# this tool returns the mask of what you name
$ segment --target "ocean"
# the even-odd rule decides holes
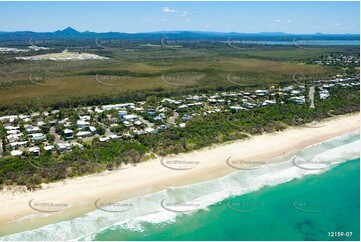
[[[289,156],[279,158],[282,162],[266,165],[254,170],[238,170],[226,176],[216,179],[180,187],[171,187],[156,193],[138,197],[88,213],[77,218],[52,224],[39,228],[1,237],[0,240],[162,240],[356,240],[360,240],[360,160],[359,156],[360,148],[359,132],[352,134],[338,137],[307,148]]]

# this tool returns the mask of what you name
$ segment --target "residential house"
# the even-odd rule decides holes
[[[64,132],[65,139],[72,139],[73,138],[73,134],[74,132],[73,131],[69,129],[65,129]]]

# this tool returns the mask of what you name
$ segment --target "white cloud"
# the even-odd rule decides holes
[[[341,27],[343,25],[340,23],[335,23],[330,25],[333,27]]]
[[[290,20],[285,21],[288,23],[289,23],[293,22]]]
[[[188,16],[192,14],[193,13],[187,12],[189,11],[177,10],[170,7],[163,7],[162,10],[163,12],[168,13],[180,13],[179,16],[181,18],[185,20],[183,21],[187,21],[190,22],[191,20]]]
[[[281,22],[281,20],[277,19],[273,21],[277,22]]]
[[[162,10],[164,12],[169,13],[173,13],[180,12],[178,10],[170,8],[171,7],[163,7]]]

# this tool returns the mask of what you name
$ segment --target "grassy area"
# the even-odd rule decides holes
[[[270,84],[275,85],[280,82],[291,81],[294,74],[306,74],[312,77],[325,77],[342,73],[342,69],[335,67],[325,67],[313,65],[306,65],[298,62],[305,59],[313,58],[331,53],[358,53],[358,49],[353,47],[331,47],[312,50],[305,50],[293,47],[264,46],[257,49],[241,50],[234,49],[228,46],[214,46],[210,44],[197,47],[189,47],[174,49],[160,48],[148,45],[141,46],[134,50],[97,50],[92,52],[100,55],[113,57],[108,60],[74,61],[59,62],[51,61],[17,61],[4,54],[0,54],[1,58],[0,86],[0,110],[7,110],[13,104],[29,104],[45,106],[72,99],[85,100],[91,96],[104,97],[111,95],[122,95],[122,93],[134,93],[152,90],[180,90],[196,88],[205,88],[226,87],[234,84],[229,81],[229,76],[237,84]]]

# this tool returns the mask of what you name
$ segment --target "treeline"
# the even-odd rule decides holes
[[[146,159],[146,154],[155,154],[162,156],[195,150],[210,145],[238,139],[246,138],[248,134],[260,134],[283,130],[290,126],[297,126],[336,115],[354,112],[359,112],[359,106],[360,100],[358,87],[344,89],[340,88],[332,88],[330,98],[321,101],[315,94],[315,109],[311,108],[307,105],[297,105],[290,103],[271,105],[251,110],[235,112],[228,111],[210,114],[206,116],[198,116],[186,121],[186,128],[175,127],[158,133],[135,136],[133,140],[122,139],[105,142],[99,142],[98,138],[94,139],[91,145],[84,144],[84,149],[75,148],[70,152],[60,155],[44,152],[38,157],[32,157],[28,153],[26,158],[8,157],[0,158],[0,185],[24,185],[29,189],[34,189],[44,182],[52,182],[69,177],[73,177],[118,168],[125,164],[136,164]]]
[[[92,95],[80,97],[61,97],[61,100],[53,101],[44,98],[40,100],[30,100],[18,102],[10,104],[4,104],[0,105],[0,116],[5,115],[15,115],[20,113],[24,113],[57,109],[68,108],[73,108],[85,106],[92,106],[112,104],[128,102],[144,101],[149,96],[157,96],[161,98],[168,98],[180,95],[189,95],[204,94],[222,91],[235,91],[240,90],[239,85],[231,85],[227,86],[203,87],[185,88],[173,90],[167,90],[163,88],[157,88],[148,90],[136,91],[131,91],[119,93],[110,92],[106,94]],[[252,85],[252,89],[256,87],[262,88],[263,85]],[[291,82],[286,82],[280,83],[280,85],[293,83]]]
[[[315,101],[316,109],[310,108],[306,105],[296,105],[291,103],[272,105],[247,111],[214,113],[206,116],[197,116],[186,123],[187,127],[185,129],[179,128],[162,132],[155,135],[149,135],[139,136],[138,139],[153,151],[160,155],[166,155],[172,153],[177,153],[190,151],[214,144],[248,137],[243,133],[254,134],[260,134],[283,130],[290,126],[299,126],[316,120],[318,121],[327,117],[359,111],[359,92],[358,88],[351,88],[347,89],[337,88],[333,88],[331,97],[325,100],[321,100],[315,95]]]
[[[15,185],[25,186],[30,190],[38,188],[41,183],[45,183],[57,181],[66,178],[90,174],[106,170],[110,170],[118,168],[126,164],[131,164],[135,165],[145,159],[145,155],[148,150],[145,146],[135,141],[125,140],[115,140],[111,142],[99,142],[96,137],[91,145],[85,145],[83,150],[73,146],[72,151],[61,155],[52,154],[51,152],[42,152],[39,157],[33,157],[31,154],[27,153],[25,158],[21,158],[10,156],[4,157],[0,159],[0,187],[4,185],[10,186]]]

